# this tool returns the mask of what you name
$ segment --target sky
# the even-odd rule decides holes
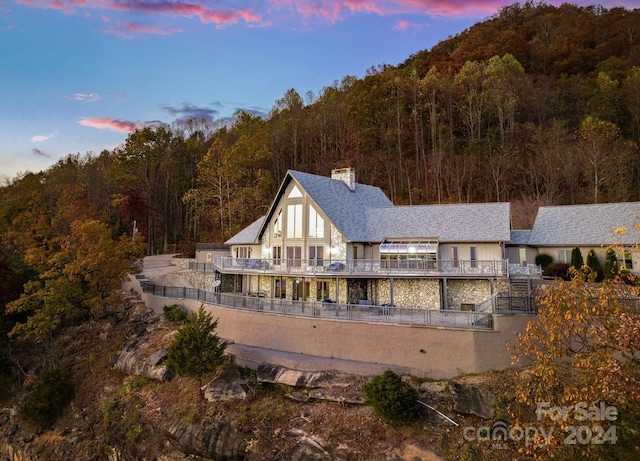
[[[229,120],[238,108],[265,116],[290,88],[306,98],[308,91],[315,95],[346,76],[365,77],[367,69],[384,64],[397,65],[411,56],[496,14],[504,6],[515,2],[503,0],[41,0],[0,0],[0,181],[7,181],[23,173],[43,171],[68,154],[98,153],[118,147],[136,128],[195,118],[204,118],[214,126]],[[604,7],[623,6],[631,9],[640,6],[640,0],[599,0]],[[594,1],[572,1],[582,6]],[[559,6],[562,1],[546,1]]]

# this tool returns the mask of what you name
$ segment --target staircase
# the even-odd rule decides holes
[[[509,310],[527,312],[533,312],[535,293],[532,287],[531,278],[528,276],[511,276],[509,280]]]

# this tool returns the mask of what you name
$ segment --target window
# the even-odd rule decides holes
[[[236,258],[243,259],[250,258],[251,256],[251,248],[247,247],[236,247]]]
[[[571,256],[572,250],[558,250],[558,262],[569,264],[571,263]]]
[[[477,266],[477,247],[473,246],[471,246],[470,249],[470,254],[471,266],[472,268],[476,268]]]
[[[273,230],[274,238],[281,238],[282,236],[282,211],[281,209],[278,213],[276,220],[274,222]]]
[[[301,260],[302,252],[301,254],[302,247],[297,246],[295,247],[287,247],[287,262],[290,267],[301,267]]]
[[[312,238],[324,238],[324,220],[316,211],[314,207],[310,205],[309,208],[309,223],[308,236]]]
[[[303,197],[303,196],[299,189],[294,184],[294,186],[288,196],[288,198],[299,198]]]
[[[458,266],[459,268],[459,259],[458,248],[457,246],[453,246],[452,249],[452,255],[453,267],[457,268]]]
[[[329,299],[329,283],[326,281],[319,281],[317,282],[316,283],[316,299],[317,301],[321,301],[327,299]]]
[[[617,253],[618,261],[619,265],[623,268],[627,270],[633,270],[633,264],[632,255],[630,250],[623,250],[623,253],[622,251]]]
[[[273,263],[277,265],[281,264],[282,252],[282,247],[280,246],[274,246],[273,249],[273,259],[274,259]]]
[[[323,264],[323,247],[321,246],[310,246],[309,249],[309,257],[310,263],[314,266],[322,266]]]
[[[382,243],[380,246],[380,256],[382,261],[383,267],[388,268],[415,269],[432,269],[436,267],[437,253],[437,248],[438,244],[434,242],[417,242],[413,243]]]
[[[293,205],[288,205],[287,210],[287,238],[302,238],[302,226],[303,220],[302,213],[302,204],[295,204]]]
[[[286,298],[286,280],[284,279],[275,279],[275,297],[278,298]]]

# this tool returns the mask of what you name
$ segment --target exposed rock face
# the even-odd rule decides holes
[[[130,340],[125,343],[122,351],[116,363],[116,368],[126,374],[132,374],[162,381],[169,380],[171,376],[165,365],[159,365],[163,359],[166,358],[166,349],[162,349],[153,353],[149,353],[144,346],[148,341],[149,337],[142,337]]]
[[[204,394],[205,399],[209,401],[232,400],[238,399],[243,400],[252,394],[253,390],[253,385],[250,381],[240,378],[234,370],[228,370],[218,376],[207,385]]]
[[[464,384],[451,381],[449,385],[453,400],[453,409],[459,413],[475,415],[484,419],[489,419],[493,417],[495,412],[493,405],[495,401],[495,395],[490,391],[471,385]]]
[[[178,445],[181,450],[188,454],[192,454],[214,460],[223,459],[231,461],[238,460],[244,460],[246,456],[246,442],[234,427],[228,423],[220,422],[217,426],[204,428],[178,421],[174,421],[166,427],[165,431],[168,438]]]
[[[328,400],[342,403],[363,404],[365,400],[362,388],[367,379],[359,376],[342,374],[333,371],[311,372],[300,371],[272,365],[265,364],[258,367],[257,374],[258,381],[263,382],[283,384],[299,388],[307,388],[291,393],[290,398],[303,402],[312,399]]]

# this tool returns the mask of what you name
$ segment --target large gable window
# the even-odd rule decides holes
[[[309,234],[308,236],[312,238],[324,238],[324,219],[317,212],[314,207],[310,205],[309,208],[309,223],[308,230]]]
[[[303,218],[303,208],[302,204],[292,204],[287,206],[287,238],[302,238]]]

